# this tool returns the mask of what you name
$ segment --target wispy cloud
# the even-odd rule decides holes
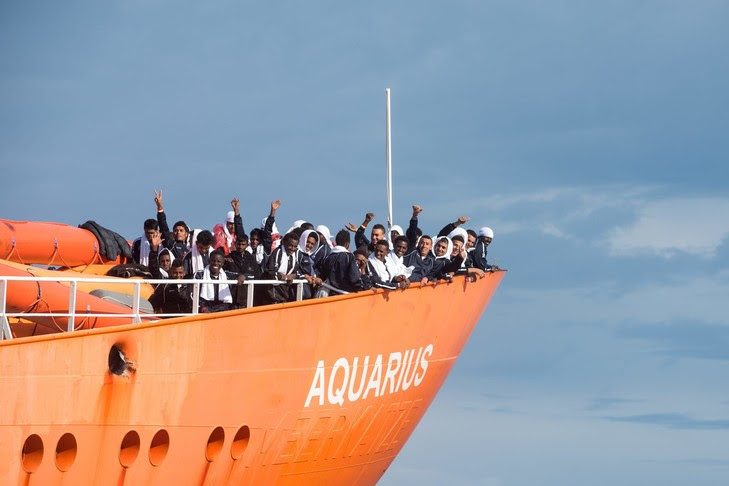
[[[439,215],[462,213],[464,207],[489,219],[489,224],[501,235],[518,232],[536,232],[551,237],[585,242],[607,250],[608,256],[657,256],[668,259],[681,252],[706,259],[714,257],[719,247],[729,237],[729,220],[718,216],[729,212],[729,197],[674,196],[675,188],[645,185],[606,185],[602,186],[554,187],[531,192],[492,194],[466,204],[461,200],[438,208]]]
[[[617,422],[625,422],[664,426],[669,428],[678,429],[722,430],[729,429],[729,419],[696,419],[683,414],[673,413],[657,413],[653,414],[648,414],[621,416],[605,416],[604,419]]]
[[[680,251],[704,258],[711,258],[729,233],[729,220],[721,216],[729,213],[729,198],[675,198],[650,202],[639,208],[636,221],[631,224],[614,228],[611,232],[609,239],[611,255],[637,255],[643,253],[650,253],[669,258]]]
[[[642,400],[619,398],[602,397],[598,397],[593,400],[585,409],[587,411],[593,411],[604,410],[618,407],[624,405],[631,405],[643,402]]]

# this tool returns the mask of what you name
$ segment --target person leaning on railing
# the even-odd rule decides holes
[[[229,310],[234,307],[233,300],[233,289],[226,283],[215,284],[213,283],[200,283],[199,306],[199,311],[202,313],[219,312]],[[210,263],[206,266],[204,270],[196,272],[194,276],[195,279],[209,280],[237,280],[239,285],[245,281],[245,276],[234,272],[227,272],[222,269],[225,261],[225,256],[222,250],[216,249],[210,253]]]
[[[223,269],[226,273],[242,275],[247,280],[261,279],[262,271],[260,266],[257,262],[255,255],[247,251],[249,240],[248,236],[244,233],[237,234],[235,250],[226,257]],[[247,290],[245,286],[236,286],[233,290],[233,306],[236,308],[242,308],[247,307]],[[261,305],[263,302],[263,292],[258,292],[254,294],[254,305]]]

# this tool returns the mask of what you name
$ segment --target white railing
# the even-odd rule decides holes
[[[20,276],[0,276],[0,340],[13,338],[8,318],[21,317],[28,319],[40,317],[60,317],[68,319],[67,331],[73,332],[75,328],[76,317],[89,318],[95,317],[114,318],[131,318],[134,323],[142,322],[142,318],[167,317],[174,317],[199,314],[200,292],[200,284],[216,284],[245,285],[247,293],[246,307],[253,307],[255,285],[280,285],[289,283],[280,280],[247,280],[241,284],[234,280],[169,279],[125,279],[104,277],[82,278],[70,276],[46,277]],[[48,282],[69,282],[68,301],[68,312],[51,312],[45,313],[27,312],[7,312],[7,295],[8,283],[13,281]],[[76,311],[77,293],[77,286],[79,282],[84,283],[92,283],[122,285],[133,285],[131,313],[102,313],[80,312]],[[141,284],[166,284],[170,285],[183,284],[192,285],[192,313],[149,313],[140,311],[141,289]],[[303,279],[296,279],[289,284],[296,284],[296,300],[300,301],[303,297],[303,285],[308,282]],[[339,293],[347,293],[325,285],[329,289]],[[102,290],[114,291],[112,286]],[[117,305],[126,306],[127,304],[117,302]]]

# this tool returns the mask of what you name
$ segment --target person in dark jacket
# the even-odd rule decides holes
[[[190,278],[196,273],[203,270],[209,264],[210,250],[214,242],[214,238],[211,232],[207,230],[197,231],[194,234],[195,240],[195,244],[189,253],[184,257],[183,261],[186,278]]]
[[[271,202],[271,204],[269,216],[262,221],[262,228],[255,228],[251,231],[247,251],[253,254],[262,271],[265,271],[268,259],[272,251],[272,243],[273,233],[276,231],[275,226],[275,214],[277,210],[281,205],[281,200],[276,200]]]
[[[234,289],[229,284],[225,283],[218,284],[212,283],[205,283],[200,284],[199,311],[202,313],[219,312],[229,310],[234,307],[233,300]],[[238,284],[242,284],[246,277],[235,272],[227,272],[223,270],[225,259],[225,255],[222,250],[216,249],[210,253],[210,263],[202,270],[195,273],[194,278],[202,280],[237,280]]]
[[[253,280],[260,279],[262,275],[262,269],[257,263],[254,255],[246,251],[248,246],[249,240],[248,236],[244,233],[238,233],[236,241],[236,249],[227,256],[223,269],[228,273],[229,272],[244,276],[246,280]],[[248,285],[242,285],[235,288],[233,299],[236,308],[240,308],[247,307]],[[259,288],[259,292],[254,292],[254,298],[253,305],[260,305],[264,302],[262,293]]]
[[[186,285],[170,283],[158,285],[149,300],[153,307],[157,313],[169,313],[173,314],[184,313],[190,313],[192,309],[192,301],[189,287]],[[172,263],[169,274],[171,280],[183,279],[185,275],[183,264],[181,259],[175,259]]]
[[[364,233],[369,223],[374,219],[375,215],[374,213],[367,213],[363,222],[357,229],[352,223],[347,223],[346,228],[355,233],[355,244],[358,248],[362,246],[367,246],[368,250],[371,252],[375,251],[375,246],[377,242],[386,238],[386,228],[381,224],[376,224],[372,227],[370,240],[368,240]]]
[[[419,243],[419,239],[420,239],[422,235],[422,231],[418,226],[418,218],[419,214],[423,211],[422,207],[418,205],[412,205],[413,212],[409,224],[408,228],[405,234],[408,239],[409,244],[407,250],[407,254],[409,254],[415,250]]]
[[[489,246],[493,239],[494,234],[492,229],[488,227],[483,227],[479,230],[478,239],[474,249],[471,253],[470,257],[474,267],[486,271],[491,271],[500,270],[499,266],[487,264],[487,247]]]
[[[362,286],[361,275],[356,262],[356,257],[348,250],[351,242],[350,235],[347,230],[340,230],[335,237],[336,246],[331,249],[331,253],[322,261],[318,268],[319,272],[319,277],[327,284],[337,289],[348,292],[354,292],[362,290]]]
[[[429,280],[451,279],[453,275],[460,267],[464,258],[459,254],[452,258],[454,244],[451,239],[445,236],[436,239],[432,252],[435,258],[433,269],[429,276]]]
[[[163,206],[162,191],[155,191],[155,203],[157,207],[157,219],[158,225],[162,238],[164,247],[168,248],[172,253],[173,257],[183,259],[190,249],[187,243],[189,235],[189,229],[185,222],[181,220],[174,223],[172,232],[170,232]]]
[[[132,257],[134,262],[147,266],[149,265],[149,259],[150,243],[154,235],[158,233],[159,226],[157,221],[153,219],[147,219],[144,223],[144,235],[133,242],[132,249]]]
[[[424,235],[419,238],[417,249],[410,252],[403,259],[403,265],[410,267],[414,267],[411,275],[408,280],[411,282],[419,282],[424,285],[429,281],[429,277],[433,271],[434,259],[431,253],[432,243],[431,236]]]
[[[269,303],[282,303],[296,300],[296,288],[290,284],[293,280],[296,280],[300,270],[297,253],[298,249],[299,238],[293,233],[289,233],[284,236],[281,245],[272,252],[268,260],[267,266],[264,275],[266,279],[275,279],[286,283],[284,284],[272,286],[267,291]]]

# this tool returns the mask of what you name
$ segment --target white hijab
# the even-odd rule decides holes
[[[234,221],[235,212],[230,210],[227,214],[226,219],[223,224],[223,229],[226,239],[226,243],[228,248],[232,247],[233,241],[233,237],[229,231],[226,223],[233,223]]]
[[[232,303],[232,295],[228,284],[200,284],[200,297],[209,301],[213,301],[215,297],[214,289],[214,285],[218,285],[218,299],[226,303]],[[205,267],[203,274],[203,280],[211,280],[210,268],[209,265]],[[223,280],[228,280],[226,273],[221,269],[219,272],[218,279]]]
[[[459,235],[463,238],[464,244],[468,241],[468,235],[467,231],[459,227],[460,228],[456,228],[446,236],[452,240],[454,236]]]
[[[316,231],[324,235],[326,243],[330,248],[334,248],[334,243],[333,245],[332,240],[331,233],[328,227],[324,225],[320,225],[316,226]]]
[[[451,239],[446,236],[442,236],[444,237],[439,237],[435,239],[431,252],[436,259],[446,259],[450,260],[450,258],[453,248],[453,244]],[[445,254],[441,256],[437,256],[435,252],[435,248],[438,242],[444,239],[447,240],[447,249]]]
[[[391,232],[393,231],[397,231],[399,236],[405,236],[405,234],[401,226],[397,225],[393,225],[387,233],[387,237],[388,241],[392,244],[394,242],[394,238],[391,237]]]
[[[319,238],[317,232],[314,230],[307,230],[302,233],[300,238],[298,247],[300,252],[307,254],[311,256],[316,252],[319,246]],[[306,250],[306,244],[308,237],[312,234],[314,234],[316,241],[315,246],[309,251]]]

